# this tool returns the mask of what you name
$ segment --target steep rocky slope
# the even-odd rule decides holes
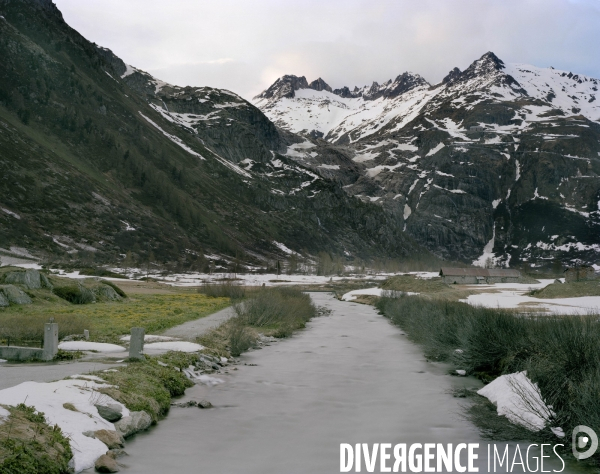
[[[46,258],[75,259],[89,263],[114,262],[126,256],[129,264],[153,262],[205,270],[217,264],[232,268],[241,262],[262,268],[290,255],[291,249],[306,257],[322,251],[352,257],[398,256],[428,253],[402,232],[398,220],[380,207],[353,198],[343,191],[343,181],[323,177],[283,153],[303,139],[279,129],[257,108],[230,91],[205,87],[175,87],[125,64],[110,51],[92,44],[67,25],[51,0],[0,0],[0,252],[16,245]]]
[[[324,176],[340,180],[348,194],[367,202],[374,202],[403,222],[403,230],[440,256],[497,265],[544,265],[556,260],[568,263],[579,261],[600,264],[600,104],[597,99],[599,80],[553,69],[522,65],[507,65],[492,53],[487,53],[463,71],[454,68],[441,83],[433,86],[416,74],[405,73],[382,85],[374,83],[371,87],[331,89],[322,79],[309,85],[304,77],[285,76],[253,100],[279,127],[305,136],[305,142],[288,148],[287,155]]]

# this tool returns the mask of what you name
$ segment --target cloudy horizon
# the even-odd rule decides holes
[[[304,75],[309,82],[319,77],[335,88],[367,85],[375,81],[382,83],[406,71],[418,73],[432,84],[438,83],[454,66],[463,69],[487,51],[492,51],[506,62],[527,63],[542,67],[550,66],[600,79],[600,0],[508,0],[501,2],[474,0],[426,0],[421,2],[377,0],[318,1],[310,0],[292,3],[273,0],[204,2],[189,0],[171,0],[165,8],[165,2],[156,0],[85,0],[54,0],[67,22],[89,40],[110,49],[127,63],[144,70],[165,81],[179,85],[208,86],[229,89],[250,100],[284,74]]]

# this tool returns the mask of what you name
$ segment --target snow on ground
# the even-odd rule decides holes
[[[144,337],[144,341],[147,342],[156,342],[173,341],[177,341],[177,338],[170,337],[166,336],[154,335],[145,335]],[[124,342],[129,342],[131,338],[131,336],[129,335],[125,335],[121,337],[120,336],[120,340]]]
[[[502,375],[478,391],[478,394],[488,398],[497,408],[498,415],[505,416],[512,422],[523,426],[533,431],[538,431],[544,428],[553,414],[552,410],[544,403],[538,386],[528,378],[525,371],[506,375]]]
[[[115,431],[114,425],[100,417],[94,404],[100,403],[104,404],[111,403],[120,405],[124,416],[129,416],[129,410],[123,405],[106,395],[101,394],[94,389],[110,386],[104,383],[98,383],[93,381],[68,379],[49,383],[26,382],[4,390],[0,390],[0,404],[15,406],[21,403],[34,407],[39,412],[44,412],[47,423],[51,426],[58,425],[69,440],[74,455],[73,460],[75,473],[93,467],[96,459],[105,453],[108,449],[106,445],[97,439],[84,436],[83,432],[103,429]],[[66,403],[72,403],[77,411],[68,410],[62,406]]]
[[[529,296],[525,294],[534,289],[541,289],[553,283],[553,279],[542,279],[536,284],[508,283],[500,283],[489,285],[470,285],[469,288],[500,290],[494,293],[480,293],[472,295],[461,301],[476,306],[481,306],[493,308],[519,309],[525,312],[530,311],[541,311],[555,314],[584,315],[590,313],[600,313],[600,296],[589,296],[570,298],[543,299]]]
[[[391,291],[375,287],[376,288],[371,288],[355,290],[345,293],[342,297],[342,301],[351,301],[355,299],[359,295],[384,296],[393,294],[393,292]],[[403,294],[410,295],[417,295],[420,293],[408,292],[402,292]]]
[[[144,348],[143,352],[146,353],[158,351],[178,351],[190,353],[199,351],[205,348],[204,346],[195,343],[184,341],[167,341],[163,342],[156,342],[144,344]]]
[[[93,342],[87,341],[68,341],[66,342],[61,342],[58,346],[58,348],[67,351],[92,351],[108,353],[115,352],[123,352],[127,350],[123,347],[118,345],[113,344]]]
[[[583,315],[593,313],[600,313],[600,296],[590,296],[569,298],[544,299],[527,296],[518,291],[502,291],[498,293],[483,293],[469,296],[466,300],[460,300],[475,306],[481,306],[493,308],[515,308],[526,312],[531,311],[541,311],[555,314],[578,315]]]

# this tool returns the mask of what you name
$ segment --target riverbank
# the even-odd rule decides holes
[[[231,311],[217,315],[208,321],[188,323],[171,331],[184,334],[189,338],[202,339],[206,346],[196,345],[201,352],[187,353],[173,351],[136,361],[128,360],[123,364],[82,375],[75,375],[66,380],[49,383],[26,382],[0,391],[0,405],[13,406],[21,399],[28,400],[34,409],[43,414],[50,426],[58,425],[69,439],[73,453],[70,468],[76,472],[94,467],[112,472],[119,467],[115,458],[121,454],[124,439],[155,424],[169,412],[172,398],[180,396],[195,383],[218,384],[218,379],[210,375],[224,371],[231,362],[231,353],[235,350],[242,352],[258,344],[261,338],[257,331],[287,337],[302,326],[317,313],[308,296],[296,290],[258,290],[247,299],[237,304],[234,319]],[[240,350],[235,347],[233,333],[236,329],[248,334],[248,346]],[[13,453],[8,453],[0,461],[0,471],[15,462]],[[62,467],[64,459],[56,460],[54,472],[65,472]],[[23,473],[38,473],[37,467],[23,466]],[[28,432],[20,432],[23,443],[30,440]],[[118,417],[107,408],[112,406],[120,407]],[[37,396],[46,392],[54,394],[51,398]],[[42,451],[55,449],[46,445],[41,447]],[[103,346],[98,343],[91,343],[90,347]],[[93,425],[100,427],[101,435]],[[80,399],[81,392],[87,401]],[[82,341],[75,344],[86,344]]]
[[[460,302],[437,301],[416,296],[396,295],[382,298],[375,305],[388,318],[406,332],[409,338],[420,345],[428,359],[448,362],[456,374],[473,375],[490,384],[478,392],[497,404],[498,414],[507,416],[511,422],[527,429],[510,428],[500,419],[482,416],[482,409],[472,411],[473,419],[497,439],[517,435],[537,442],[556,443],[581,424],[600,432],[600,412],[597,401],[600,382],[598,375],[600,368],[600,334],[596,328],[599,315],[573,316],[542,316],[534,314],[516,315],[506,310],[476,307]],[[565,437],[561,451],[565,457],[571,456],[570,444]],[[592,459],[597,466],[600,458],[596,457]]]

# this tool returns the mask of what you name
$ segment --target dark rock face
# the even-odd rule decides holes
[[[298,77],[294,75],[285,75],[277,80],[274,84],[256,98],[264,98],[268,99],[275,98],[293,98],[296,90],[301,89],[308,88],[309,86],[305,77]],[[310,84],[314,84],[319,81],[315,81]]]
[[[442,82],[443,84],[447,84],[451,82],[453,82],[460,77],[461,73],[460,68],[456,67],[450,71],[447,76],[445,76]]]
[[[331,92],[332,90],[330,86],[323,80],[323,79],[319,78],[318,79],[312,82],[307,87],[318,91],[323,91],[323,90]]]

